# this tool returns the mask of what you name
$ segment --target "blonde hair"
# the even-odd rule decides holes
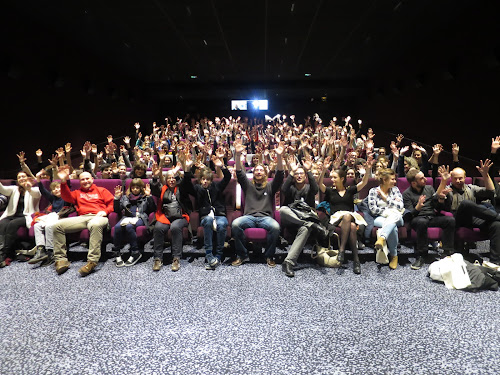
[[[384,181],[393,176],[395,176],[395,171],[390,168],[381,168],[377,173],[377,177],[379,181],[380,185],[384,183]]]

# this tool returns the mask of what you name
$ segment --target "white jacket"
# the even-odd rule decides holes
[[[26,227],[30,228],[32,220],[32,214],[39,211],[39,203],[41,196],[40,191],[38,187],[32,187],[30,192],[25,191],[24,200],[24,208],[23,213],[26,219]],[[5,195],[9,197],[8,205],[6,209],[0,218],[0,220],[6,217],[14,215],[19,201],[20,196],[19,187],[16,185],[9,186],[5,186],[0,183],[0,193]]]

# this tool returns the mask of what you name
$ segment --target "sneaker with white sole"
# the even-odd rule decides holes
[[[118,256],[118,258],[117,256],[115,260],[116,264],[116,267],[124,267],[125,265],[125,263],[121,257],[122,256]]]
[[[135,265],[142,257],[142,254],[140,253],[138,253],[134,255],[131,255],[125,263],[124,265],[128,267],[131,266]]]

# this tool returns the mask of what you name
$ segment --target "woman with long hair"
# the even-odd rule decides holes
[[[374,247],[377,253],[376,258],[377,263],[389,264],[390,269],[396,269],[398,264],[397,245],[399,240],[397,228],[403,225],[402,214],[404,210],[404,205],[402,196],[399,190],[396,186],[397,181],[395,172],[392,169],[386,168],[378,171],[379,186],[371,189],[368,196],[368,206],[373,217],[375,218],[374,225],[379,228],[377,232],[377,239]],[[386,246],[390,255],[390,263],[383,250]]]
[[[32,221],[32,214],[39,211],[39,203],[41,195],[38,187],[33,187],[33,180],[23,170],[17,173],[17,185],[13,186],[5,186],[0,183],[0,193],[10,198],[6,209],[0,218],[0,269],[9,264],[6,261],[7,256],[13,256],[13,246],[17,239],[17,230],[22,227],[30,228]]]
[[[330,175],[334,186],[331,188],[325,186],[323,182],[324,172],[330,166],[330,161],[327,157],[323,166],[323,170],[320,176],[319,185],[320,191],[325,194],[324,200],[330,204],[330,224],[335,227],[336,226],[340,227],[341,232],[340,237],[340,244],[338,256],[338,261],[342,264],[345,260],[345,250],[348,241],[349,246],[353,254],[353,272],[357,274],[361,274],[361,269],[358,252],[357,239],[357,233],[358,225],[367,225],[362,216],[354,210],[354,200],[357,193],[367,185],[370,174],[368,172],[371,168],[374,160],[370,157],[365,165],[366,172],[360,182],[355,185],[346,187],[346,172],[342,169],[335,169]]]

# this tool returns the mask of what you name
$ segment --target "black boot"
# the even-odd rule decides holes
[[[341,264],[343,264],[345,260],[345,250],[341,251],[339,251],[337,257],[338,262]]]
[[[358,261],[354,261],[353,264],[353,271],[354,273],[359,275],[360,273],[361,275],[361,269],[360,262]]]
[[[286,276],[290,277],[294,277],[294,273],[293,266],[290,262],[284,261],[282,264],[282,270],[286,275]]]
[[[43,261],[48,258],[48,255],[46,251],[45,246],[41,245],[37,247],[37,251],[35,255],[32,259],[28,261],[28,264],[35,264],[40,262]]]

